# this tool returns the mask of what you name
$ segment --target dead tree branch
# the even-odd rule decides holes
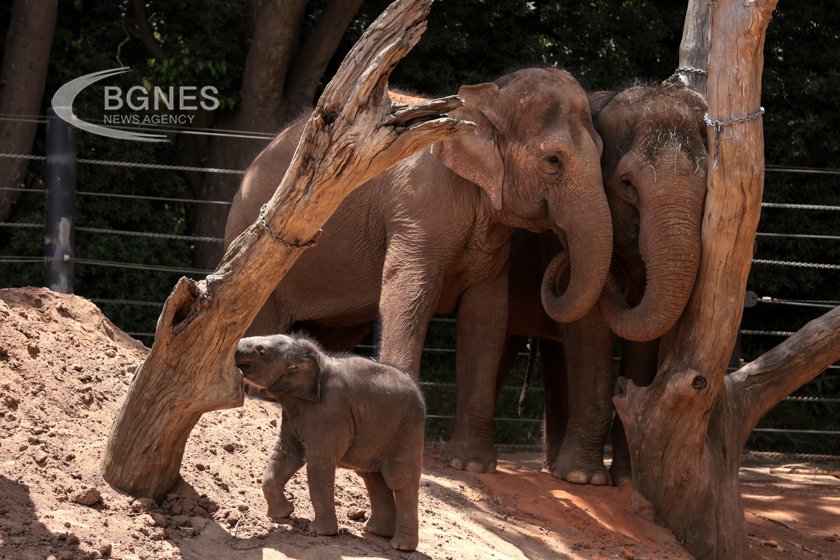
[[[307,122],[292,163],[264,211],[264,221],[258,220],[233,242],[217,270],[199,283],[182,277],[164,306],[151,352],[136,374],[107,441],[100,468],[105,479],[116,488],[137,496],[161,496],[176,482],[186,440],[202,412],[242,405],[243,395],[240,377],[232,361],[236,344],[272,290],[345,197],[357,187],[401,159],[430,144],[474,129],[474,124],[440,116],[462,104],[456,97],[433,101],[438,112],[429,116],[427,103],[396,118],[387,93],[387,79],[399,60],[416,44],[425,29],[431,0],[397,0],[378,18],[349,53]]]
[[[733,394],[738,398],[743,417],[740,428],[741,438],[744,443],[751,431],[765,414],[789,394],[811,380],[833,363],[840,359],[840,306],[813,320],[780,344],[727,377]]]

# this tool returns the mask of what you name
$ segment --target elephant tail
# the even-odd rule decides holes
[[[525,400],[532,376],[539,349],[539,337],[530,337],[529,352],[525,378],[524,379],[522,390],[518,401],[517,414],[521,416]]]

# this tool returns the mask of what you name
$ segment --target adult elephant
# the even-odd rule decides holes
[[[417,379],[424,339],[432,313],[458,311],[457,344],[460,375],[472,383],[476,372],[494,372],[504,346],[508,309],[508,257],[512,229],[551,230],[563,238],[570,254],[571,277],[564,293],[557,292],[556,263],[548,263],[540,283],[546,312],[558,321],[579,319],[596,303],[608,273],[612,246],[611,219],[603,190],[599,161],[602,145],[593,128],[587,95],[569,73],[553,68],[532,68],[515,72],[490,83],[462,87],[458,93],[466,103],[454,115],[478,123],[477,133],[443,141],[389,168],[350,195],[326,224],[317,246],[304,252],[275,290],[249,329],[249,335],[291,331],[295,324],[303,323],[326,331],[362,325],[377,318],[381,320],[380,357],[408,369]],[[281,133],[252,163],[233,201],[226,229],[227,244],[257,218],[260,206],[269,199],[288,166],[304,125],[302,119]],[[459,453],[472,452],[470,441],[460,441]],[[474,356],[467,364],[459,356]]]
[[[610,479],[603,463],[603,448],[612,415],[612,354],[615,335],[622,340],[622,374],[641,384],[647,384],[655,373],[659,338],[667,333],[681,315],[691,293],[699,265],[702,216],[706,191],[707,130],[702,118],[707,106],[701,96],[684,87],[665,84],[657,86],[637,86],[616,92],[599,92],[589,95],[595,127],[604,142],[602,172],[614,230],[614,245],[611,275],[598,305],[578,321],[562,325],[543,312],[539,297],[541,271],[547,261],[557,263],[564,250],[554,234],[519,232],[514,237],[510,269],[509,341],[499,368],[500,378],[507,372],[525,337],[538,337],[546,376],[546,452],[551,473],[558,477],[576,483],[606,484]],[[616,455],[611,469],[616,482],[629,476],[629,463],[622,449],[623,431],[615,436]],[[492,406],[478,424],[470,418],[469,433],[492,434]]]

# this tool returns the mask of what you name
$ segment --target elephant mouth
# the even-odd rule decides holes
[[[253,364],[249,361],[235,361],[235,366],[240,372],[243,376],[247,376],[251,372],[253,368]]]

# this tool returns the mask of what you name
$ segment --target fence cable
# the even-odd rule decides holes
[[[106,160],[83,158],[76,158],[77,163],[118,167],[149,169],[157,170],[176,171],[198,172],[241,175],[245,175],[245,170],[240,170],[216,168],[162,164],[147,162],[136,162],[113,160]],[[7,153],[0,151],[0,158],[25,159],[30,160],[45,161],[48,157],[39,155]]]
[[[173,267],[158,265],[141,264],[79,258],[72,259],[76,264],[120,268],[126,269],[149,270],[159,272],[167,272],[200,275],[206,275],[212,273],[212,270]],[[44,256],[45,261],[50,259]]]
[[[795,300],[790,300],[770,297],[768,296],[763,296],[756,299],[760,303],[764,303],[784,305],[804,307],[808,307],[828,309],[832,309],[840,305],[840,302],[833,302],[829,301],[819,302],[811,302]]]
[[[832,205],[796,204],[798,203],[782,203],[762,202],[761,204],[762,208],[788,209],[797,210],[831,211],[840,211],[840,206]]]
[[[758,264],[776,266],[780,266],[812,269],[833,270],[840,270],[840,264],[816,263],[792,261],[775,260],[767,259],[753,259],[753,264]]]
[[[232,202],[226,201],[205,200],[181,198],[151,196],[124,194],[77,191],[75,195],[83,196],[121,198],[135,200],[144,200],[183,203],[222,205],[230,206]],[[4,187],[0,187],[0,191],[10,191],[43,194],[47,193],[46,189]]]
[[[206,242],[223,243],[225,239],[216,237],[210,237],[170,234],[121,230],[116,230],[100,228],[77,226],[75,231],[104,234],[130,236],[150,238]]]
[[[840,236],[813,234],[798,234],[776,233],[771,233],[757,232],[755,237],[781,238],[804,239],[833,240],[833,241],[840,240]]]
[[[149,232],[143,232],[90,227],[84,226],[76,226],[75,230],[79,232],[93,233],[111,235],[118,235],[160,239],[221,243],[225,242],[223,238],[172,234]],[[7,223],[0,223],[0,227],[15,228],[26,228],[43,229],[45,225],[36,223],[5,222]]]
[[[766,336],[773,336],[788,337],[796,333],[793,331],[784,331],[768,330],[764,330],[742,329],[739,333],[743,335]]]
[[[122,299],[98,298],[87,298],[92,302],[97,303],[117,305],[146,306],[151,307],[162,308],[164,304],[160,302],[145,301]]]

